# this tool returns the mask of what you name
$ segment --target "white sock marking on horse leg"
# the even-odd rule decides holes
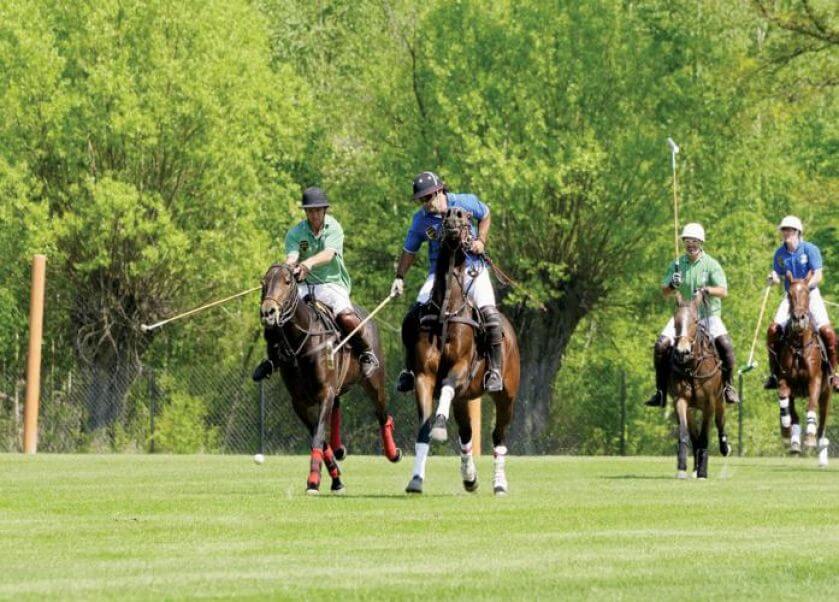
[[[807,411],[807,420],[806,433],[809,435],[815,435],[817,428],[817,415],[815,411]]]
[[[801,428],[799,424],[793,424],[791,427],[791,436],[790,441],[800,443],[801,433]]]
[[[417,442],[415,445],[415,457],[413,475],[418,476],[424,479],[425,475],[426,463],[430,446],[426,443],[421,443]]]
[[[447,385],[442,387],[438,404],[437,415],[443,415],[447,421],[448,420],[452,401],[455,393],[453,387]]]
[[[788,411],[789,405],[789,398],[784,397],[778,399],[780,410],[781,408],[781,415],[780,419],[782,428],[789,428],[791,424],[791,419],[790,415]]]

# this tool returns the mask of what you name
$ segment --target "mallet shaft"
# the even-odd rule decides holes
[[[764,291],[759,317],[756,325],[752,343],[751,346],[747,365],[751,367],[754,357],[754,355],[757,339],[767,303],[771,285],[767,285]]]
[[[255,291],[261,289],[261,286],[257,286],[220,300],[215,301],[177,315],[167,319],[163,320],[151,325],[142,324],[140,329],[144,332],[148,332],[168,323],[182,318],[190,316],[210,308],[227,302]]]
[[[359,331],[389,302],[394,298],[394,294],[389,294],[371,313],[360,322],[358,326],[351,331],[331,352],[331,356],[334,356],[341,348],[344,345]]]

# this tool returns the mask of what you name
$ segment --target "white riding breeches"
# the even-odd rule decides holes
[[[810,316],[814,326],[817,331],[823,327],[830,324],[830,321],[825,304],[817,287],[809,292],[809,306]],[[777,310],[773,321],[783,328],[785,327],[790,318],[789,295],[785,294]]]
[[[353,307],[350,300],[348,291],[342,286],[334,283],[316,284],[311,287],[305,283],[298,283],[298,296],[301,300],[310,293],[310,288],[312,289],[313,298],[329,307],[335,317]]]
[[[728,333],[727,329],[719,316],[711,316],[699,320],[700,325],[704,327],[709,333],[713,339]],[[660,335],[669,339],[671,344],[675,343],[676,337],[674,318],[670,318]]]
[[[488,270],[484,268],[480,270],[474,278],[470,276],[468,270],[464,272],[464,288],[466,289],[468,298],[474,306],[480,309],[489,306],[495,306],[496,302],[494,292]],[[434,283],[434,274],[430,274],[421,288],[416,299],[418,303],[427,303],[430,298]]]

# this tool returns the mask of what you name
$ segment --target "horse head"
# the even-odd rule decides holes
[[[806,330],[809,326],[809,284],[814,272],[810,272],[805,279],[794,279],[788,270],[786,277],[790,284],[788,292],[788,298],[790,310],[790,326],[792,331],[796,333],[800,333]]]
[[[261,323],[266,327],[279,327],[286,323],[294,314],[298,301],[297,287],[292,268],[286,264],[275,264],[270,267],[263,278],[262,283],[260,314]]]
[[[447,210],[443,220],[441,242],[453,250],[459,248],[466,249],[471,241],[471,221],[472,213],[460,207],[450,207]]]
[[[697,291],[696,295],[691,299],[685,302],[680,293],[676,292],[676,299],[678,304],[674,314],[674,326],[676,333],[676,339],[674,347],[674,357],[678,363],[683,364],[690,360],[692,356],[693,343],[696,338],[698,326],[698,304],[703,300],[703,292]]]

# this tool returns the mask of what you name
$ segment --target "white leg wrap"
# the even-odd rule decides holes
[[[473,446],[472,445],[472,441],[470,440],[469,442],[460,444],[461,450],[461,454],[465,455],[467,454],[471,455]]]
[[[784,397],[778,399],[780,410],[780,420],[782,428],[789,428],[791,424],[791,417],[789,413],[789,398]]]
[[[807,420],[806,433],[809,435],[815,435],[817,430],[817,415],[815,411],[807,411]]]
[[[505,471],[505,465],[507,450],[506,446],[499,446],[494,448],[494,486],[502,486],[506,489],[507,485]]]
[[[796,442],[800,444],[801,434],[801,428],[799,424],[793,424],[791,428],[791,439],[790,437],[791,442]]]
[[[415,457],[413,475],[418,476],[424,479],[427,459],[430,445],[426,443],[415,443]]]
[[[442,415],[447,419],[449,418],[450,408],[455,392],[451,386],[446,385],[442,389],[440,395],[437,412],[436,415]]]
[[[461,476],[463,481],[474,482],[477,478],[477,472],[472,453],[471,452],[461,454]]]
[[[821,437],[818,442],[818,465],[821,467],[827,467],[829,462],[828,458],[829,444],[829,440],[825,437]]]

